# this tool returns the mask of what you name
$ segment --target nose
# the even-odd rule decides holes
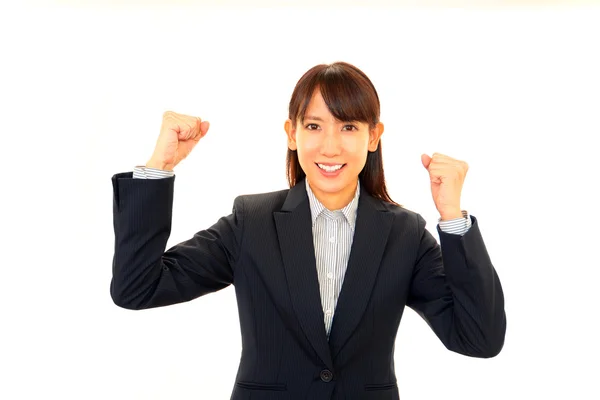
[[[341,134],[334,129],[326,129],[324,133],[323,138],[321,145],[321,149],[320,154],[326,157],[333,157],[338,156],[341,152]]]

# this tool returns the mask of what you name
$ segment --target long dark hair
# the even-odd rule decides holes
[[[380,103],[375,87],[367,76],[360,69],[346,62],[336,62],[330,65],[320,64],[310,69],[300,78],[293,92],[289,105],[289,118],[292,122],[293,129],[295,130],[298,118],[303,123],[306,110],[314,92],[318,88],[332,115],[340,121],[360,121],[368,124],[370,129],[374,128],[379,121],[380,111]],[[388,194],[385,182],[380,139],[377,151],[368,153],[365,165],[359,175],[360,183],[370,195],[390,203],[402,206],[392,200]],[[300,165],[297,152],[288,148],[286,160],[287,178],[290,188],[306,176]]]

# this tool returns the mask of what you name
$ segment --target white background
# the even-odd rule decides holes
[[[424,322],[408,308],[400,326],[395,352],[396,372],[402,399],[599,399],[597,383],[600,333],[598,326],[598,137],[600,133],[600,7],[502,3],[449,2],[446,9],[430,1],[420,8],[411,2],[392,8],[379,1],[368,7],[344,8],[333,2],[306,2],[309,6],[253,9],[215,1],[194,7],[182,1],[170,6],[164,1],[105,4],[68,2],[0,8],[0,128],[2,264],[0,282],[0,399],[229,399],[242,348],[233,286],[185,304],[138,312],[117,308],[108,295],[114,242],[111,176],[145,163],[152,153],[164,110],[199,116],[211,122],[210,132],[177,168],[173,228],[168,246],[181,242],[230,212],[235,195],[285,189],[285,135],[283,126],[292,89],[302,74],[316,64],[343,60],[357,65],[371,78],[379,92],[386,131],[382,139],[387,181],[392,199],[423,215],[433,235],[438,219],[420,154],[438,152],[469,162],[461,205],[477,217],[488,250],[504,287],[508,325],[505,347],[497,358],[480,360],[448,352]]]

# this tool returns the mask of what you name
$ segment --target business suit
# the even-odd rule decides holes
[[[174,178],[147,181],[131,179],[131,173],[113,175],[115,243],[111,294],[117,305],[133,309],[156,307],[190,300],[233,284],[236,292],[242,336],[242,355],[231,399],[400,399],[394,371],[393,349],[398,326],[406,305],[419,312],[450,351],[477,357],[493,357],[502,349],[506,325],[502,288],[488,255],[475,218],[464,237],[439,231],[442,253],[436,240],[425,228],[425,220],[416,213],[373,198],[361,188],[352,249],[328,342],[323,322],[311,230],[311,219],[306,190],[303,181],[290,190],[236,197],[231,215],[222,218],[211,227],[195,234],[193,238],[164,251],[170,233]]]

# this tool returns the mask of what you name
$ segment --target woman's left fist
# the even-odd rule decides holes
[[[443,221],[462,217],[460,202],[461,193],[466,174],[468,170],[468,164],[464,162],[439,153],[433,153],[432,158],[426,154],[422,154],[421,159],[423,165],[429,173],[432,195],[436,207]]]

